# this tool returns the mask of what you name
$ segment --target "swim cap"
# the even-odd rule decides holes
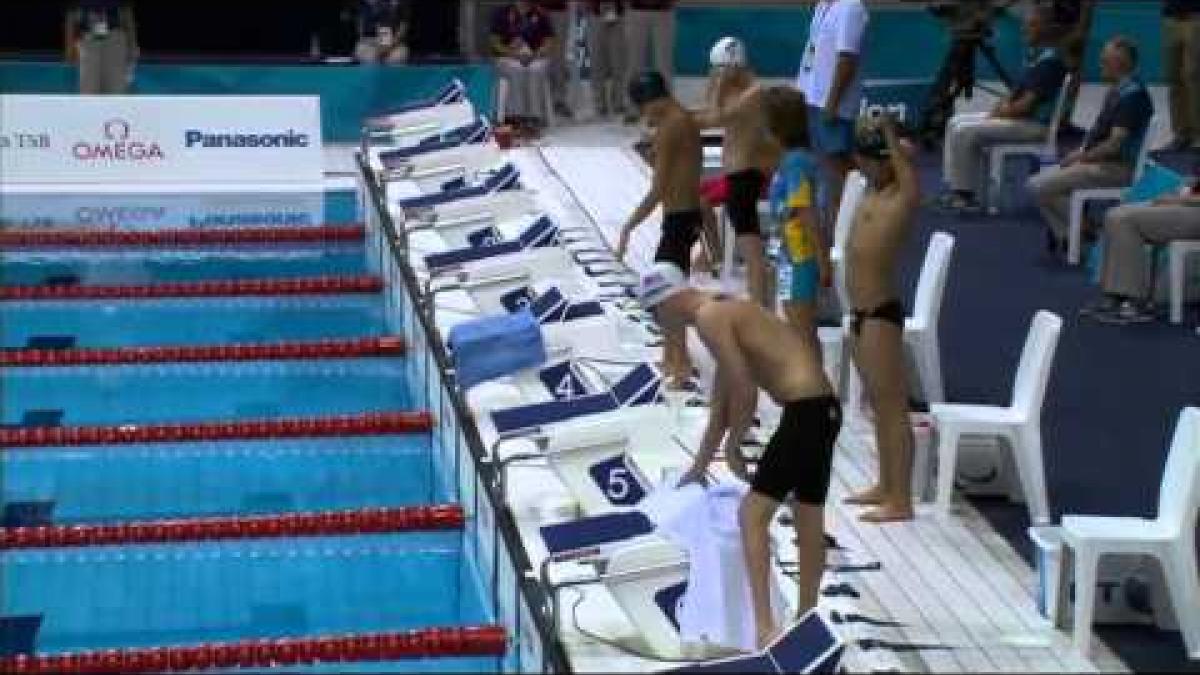
[[[687,283],[683,273],[678,266],[671,263],[661,262],[654,264],[653,268],[641,277],[637,291],[637,299],[644,309],[650,310],[687,287]]]
[[[891,153],[888,147],[883,129],[876,121],[864,118],[859,120],[855,132],[855,153],[871,159],[884,160],[891,158]]]
[[[669,92],[666,82],[661,74],[655,71],[645,71],[630,82],[628,89],[630,99],[637,106],[641,106],[669,96]]]
[[[746,66],[746,46],[738,39],[734,37],[724,37],[715,43],[710,52],[710,66],[719,67]]]

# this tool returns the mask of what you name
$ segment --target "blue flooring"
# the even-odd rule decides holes
[[[1079,309],[1100,294],[1085,270],[1051,258],[1045,250],[1043,226],[1036,210],[1025,208],[996,217],[952,217],[924,208],[903,259],[902,278],[909,306],[930,235],[941,229],[957,237],[942,314],[940,337],[947,399],[953,402],[1007,405],[1019,356],[1033,315],[1042,308],[1061,315],[1064,325],[1045,402],[1042,428],[1050,506],[1056,520],[1063,514],[1153,516],[1171,434],[1181,407],[1200,405],[1200,338],[1194,333],[1198,317],[1193,306],[1183,326],[1172,326],[1163,321],[1127,327],[1106,326],[1078,316]],[[1200,670],[1200,664],[1187,661],[1179,633],[1162,634],[1148,629],[1097,627],[1122,657],[1136,670]],[[1023,556],[1030,558],[1025,507],[989,499],[976,501],[982,511]],[[941,159],[926,154],[922,161],[926,197],[937,193]],[[1171,165],[1187,171],[1186,161],[1176,158]]]

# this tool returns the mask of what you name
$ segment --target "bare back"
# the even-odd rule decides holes
[[[701,338],[714,353],[724,344],[730,344],[741,353],[756,385],[764,390],[778,403],[782,405],[793,401],[827,395],[833,392],[814,345],[799,334],[796,330],[762,308],[759,304],[742,299],[713,294],[696,312],[696,326]],[[720,335],[732,335],[732,341],[728,342],[720,339]]]
[[[774,172],[783,150],[770,134],[762,101],[761,89],[751,77],[745,87],[738,88],[726,95],[726,99],[732,99],[734,106],[725,118],[725,133],[722,151],[723,170],[728,174],[756,168],[769,175]],[[722,107],[728,105],[729,101],[720,101]]]
[[[898,257],[910,230],[915,211],[910,196],[897,186],[893,185],[881,190],[870,190],[859,207],[847,246],[847,289],[855,309],[870,310],[888,301],[898,299],[895,281]]]
[[[700,129],[693,116],[681,107],[676,106],[663,119],[655,135],[653,148],[655,179],[661,186],[661,201],[665,214],[700,209],[700,185],[702,170],[702,145]]]

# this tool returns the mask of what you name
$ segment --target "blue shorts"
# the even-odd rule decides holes
[[[803,302],[810,303],[816,301],[820,280],[819,268],[816,259],[810,259],[800,263],[792,265],[790,295],[789,300],[793,302]]]
[[[823,109],[813,106],[808,107],[808,124],[811,144],[814,151],[821,155],[850,155],[853,149],[855,124],[853,120],[838,118],[830,123],[825,120]]]

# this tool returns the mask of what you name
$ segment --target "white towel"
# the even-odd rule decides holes
[[[713,485],[706,489],[695,483],[681,488],[659,487],[642,504],[643,511],[656,524],[658,532],[687,552],[689,563],[688,587],[678,613],[681,637],[685,642],[702,643],[733,649],[752,651],[757,648],[751,596],[745,565],[738,514],[739,506],[749,487],[738,480]],[[772,602],[778,622],[783,616],[784,603],[772,579]]]

